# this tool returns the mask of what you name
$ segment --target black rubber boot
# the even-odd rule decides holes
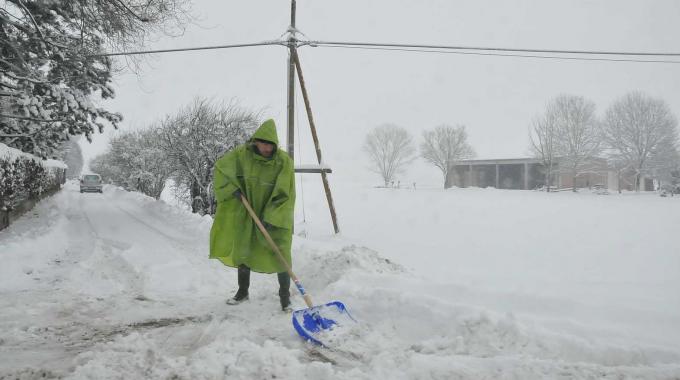
[[[292,311],[290,300],[290,282],[291,282],[289,274],[286,272],[282,272],[277,274],[278,280],[280,286],[279,291],[280,302],[282,310],[288,312]]]
[[[249,299],[248,290],[250,282],[250,268],[244,265],[240,265],[238,268],[238,283],[239,287],[237,292],[234,297],[227,300],[227,303],[231,305],[235,305],[247,300]]]

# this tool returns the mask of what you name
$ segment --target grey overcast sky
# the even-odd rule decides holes
[[[335,169],[335,180],[361,180],[378,184],[380,179],[367,171],[367,161],[360,148],[367,130],[384,122],[395,123],[408,129],[419,144],[422,131],[444,123],[465,125],[478,158],[522,157],[528,154],[528,124],[552,97],[564,93],[582,95],[596,102],[600,115],[613,100],[634,89],[666,100],[676,115],[680,115],[680,64],[564,61],[537,59],[303,47],[300,54],[326,161]],[[345,0],[341,1],[297,0],[297,27],[311,40],[411,43],[581,50],[680,51],[680,1],[583,0],[463,1],[441,0]],[[109,108],[125,115],[120,131],[140,128],[190,102],[197,95],[224,101],[236,97],[245,106],[265,109],[264,116],[274,118],[279,125],[279,137],[285,141],[286,73],[287,50],[279,45],[226,50],[161,54],[152,57],[139,76],[124,74],[116,78],[117,99],[107,102]],[[192,8],[200,26],[191,25],[180,38],[160,37],[147,48],[155,49],[276,40],[288,27],[290,4],[287,0],[258,1],[194,0]],[[403,181],[440,184],[439,172],[418,161],[400,177]],[[298,95],[301,163],[314,163],[311,139],[301,99]],[[109,136],[118,132],[109,131],[94,137],[94,144],[83,143],[86,159],[104,150]]]

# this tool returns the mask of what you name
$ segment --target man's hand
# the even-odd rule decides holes
[[[242,194],[240,190],[241,189],[238,189],[232,193],[234,197],[238,199],[239,200],[241,200]]]

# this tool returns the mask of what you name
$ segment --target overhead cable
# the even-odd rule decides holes
[[[462,55],[490,56],[505,57],[530,58],[542,59],[561,60],[594,61],[623,62],[648,63],[657,63],[680,64],[680,61],[668,60],[642,59],[624,58],[602,58],[588,57],[566,56],[544,55],[514,54],[508,53],[504,54],[500,53],[488,53],[472,51],[443,50],[427,49],[404,48],[382,47],[355,46],[335,45],[328,45],[321,43],[310,46],[346,49],[373,50],[398,51],[428,53],[453,54]]]
[[[226,45],[205,46],[199,47],[194,47],[170,49],[124,52],[118,52],[95,54],[88,55],[88,57],[96,57],[119,56],[135,55],[154,54],[162,53],[181,52],[190,51],[211,50],[235,48],[260,46],[277,45],[287,46],[288,42],[284,41],[275,40],[271,41],[265,41],[254,43],[250,43]]]
[[[488,47],[468,46],[434,45],[409,44],[387,43],[351,42],[323,41],[304,41],[303,44],[312,46],[319,45],[349,46],[364,47],[399,48],[429,49],[450,50],[477,51],[509,52],[512,53],[532,53],[555,54],[603,55],[634,56],[663,56],[680,57],[680,52],[642,52],[620,51],[573,50],[539,49],[517,48]]]
[[[356,42],[318,41],[302,41],[298,40],[294,42],[299,48],[304,46],[372,50],[397,51],[427,53],[469,55],[561,60],[654,63],[680,64],[680,60],[652,59],[656,57],[680,57],[680,53],[666,52],[601,51],[589,50],[528,49],[524,48],[479,47],[471,46],[426,45],[412,44],[380,43]],[[191,51],[211,50],[235,48],[277,45],[289,47],[292,41],[273,40],[253,43],[167,49],[140,51],[107,53],[87,55],[91,57],[118,56],[152,54]],[[598,57],[596,56],[618,56],[622,58]],[[649,57],[649,59],[629,58],[625,57]]]

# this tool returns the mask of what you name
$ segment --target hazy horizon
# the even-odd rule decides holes
[[[407,128],[418,145],[423,131],[441,124],[465,125],[478,158],[507,158],[528,156],[528,125],[550,99],[560,94],[582,95],[596,103],[599,116],[616,99],[633,90],[666,100],[676,116],[680,114],[680,64],[560,60],[309,47],[301,47],[300,56],[326,162],[335,170],[334,178],[380,183],[378,177],[368,171],[368,160],[360,151],[367,130],[384,123],[393,123]],[[415,3],[400,1],[322,3],[297,1],[297,26],[310,40],[384,42],[557,49],[675,52],[680,27],[675,20],[680,13],[680,3],[669,1],[648,2],[622,1],[571,1],[555,2],[527,1],[497,2],[486,1],[464,2],[431,1]],[[143,127],[202,96],[219,101],[237,99],[245,106],[264,110],[263,117],[276,119],[281,140],[285,141],[287,49],[279,46],[161,54],[149,58],[139,74],[125,73],[115,78],[116,99],[103,103],[111,110],[124,114],[120,129],[95,135],[93,144],[82,143],[86,160],[105,150],[109,135]],[[279,38],[289,24],[290,3],[273,1],[250,3],[194,1],[194,15],[198,17],[197,25],[189,25],[184,36],[173,38],[162,36],[145,48],[154,49],[265,41]],[[304,164],[316,163],[301,95],[297,95],[297,119],[301,137],[295,161]],[[406,181],[440,182],[439,173],[418,159],[401,177]]]

